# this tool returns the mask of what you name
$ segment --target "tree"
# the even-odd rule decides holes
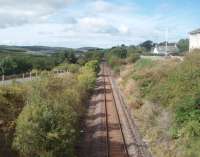
[[[76,63],[77,59],[75,55],[75,53],[73,49],[69,49],[69,50],[65,52],[65,56],[70,63]]]
[[[126,58],[127,56],[127,52],[126,48],[122,47],[114,47],[116,48],[112,48],[110,52],[111,55],[114,55],[120,58]]]
[[[146,51],[151,51],[151,47],[152,48],[154,44],[153,41],[149,40],[146,41],[140,44],[140,47],[145,48]]]
[[[189,39],[183,39],[179,40],[177,45],[180,51],[180,52],[184,52],[189,50]]]
[[[137,47],[133,45],[128,47],[127,46],[127,51],[128,55],[131,54],[135,54],[135,53],[139,54],[142,53],[142,49],[139,47]]]
[[[15,72],[16,67],[17,69],[17,64],[15,63],[11,57],[5,57],[5,58],[1,60],[0,65],[1,69],[0,73],[2,74],[9,75]]]
[[[15,57],[13,60],[17,66],[15,69],[15,73],[17,74],[25,72],[33,70],[32,69],[32,64],[29,62],[28,57]]]

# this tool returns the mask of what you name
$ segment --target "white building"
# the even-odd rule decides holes
[[[198,30],[195,30],[191,32],[190,33],[190,51],[196,49],[200,49],[200,29],[196,29]]]
[[[168,55],[166,54],[171,54],[179,52],[179,50],[176,44],[174,43],[168,43],[168,45],[167,46],[162,44],[159,45],[159,44],[155,46],[152,53],[157,54],[163,54]]]

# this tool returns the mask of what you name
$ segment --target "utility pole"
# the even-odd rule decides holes
[[[165,47],[165,55],[169,54],[168,53],[168,41],[169,35],[168,37],[169,31],[167,27],[165,34],[165,42],[166,40]]]

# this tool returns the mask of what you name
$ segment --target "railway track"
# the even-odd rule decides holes
[[[129,157],[127,146],[125,140],[125,138],[121,123],[120,116],[118,112],[118,110],[113,92],[113,91],[109,75],[110,75],[107,69],[105,69],[105,65],[103,65],[104,84],[104,100],[106,116],[106,135],[107,135],[106,139],[106,143],[107,149],[106,147],[107,153],[107,157]]]
[[[92,101],[90,105],[88,110],[90,111],[87,116],[86,123],[86,128],[84,131],[84,135],[85,137],[82,144],[79,148],[78,153],[78,157],[152,157],[150,153],[147,148],[147,145],[143,141],[135,124],[131,114],[131,110],[124,100],[123,95],[118,88],[115,82],[112,78],[108,67],[104,61],[101,67],[102,70],[97,82],[97,86],[93,97],[95,101]]]

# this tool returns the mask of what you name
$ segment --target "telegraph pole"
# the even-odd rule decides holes
[[[169,54],[168,53],[168,41],[169,35],[168,37],[169,31],[167,27],[165,34],[165,39],[166,43],[165,46],[165,55]]]

